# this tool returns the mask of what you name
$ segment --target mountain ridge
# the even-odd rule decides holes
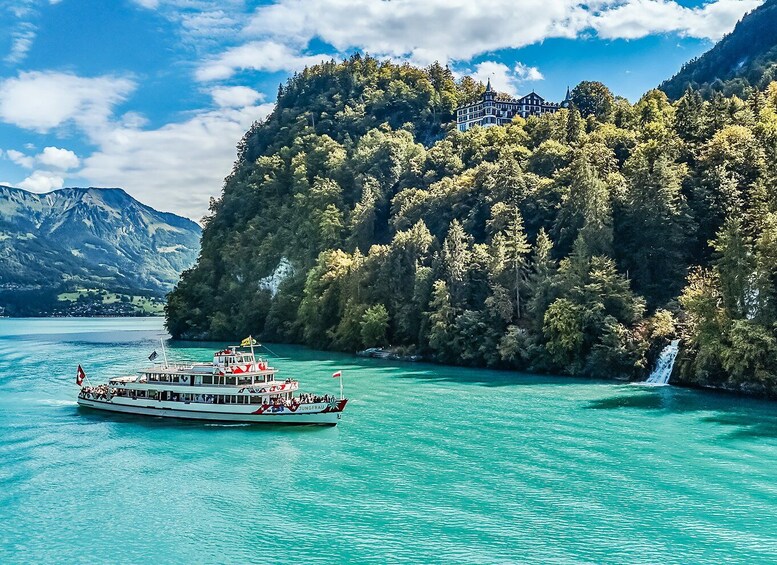
[[[708,51],[699,57],[687,62],[678,73],[663,82],[658,88],[663,91],[673,100],[679,99],[688,87],[698,91],[707,99],[717,91],[727,96],[736,95],[742,98],[746,97],[748,90],[752,88],[764,89],[771,81],[777,80],[777,32],[777,0],[768,0],[744,16],[730,33],[725,36]]]
[[[0,186],[0,289],[12,292],[37,289],[53,289],[82,287],[109,290],[119,289],[157,296],[161,296],[172,288],[181,272],[193,264],[199,250],[200,226],[193,221],[169,212],[160,212],[138,201],[121,188],[70,187],[39,194],[15,187]]]

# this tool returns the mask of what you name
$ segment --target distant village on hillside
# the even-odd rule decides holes
[[[489,79],[484,93],[479,101],[457,108],[457,126],[459,131],[466,131],[475,126],[487,127],[507,124],[516,116],[526,117],[555,112],[560,108],[565,108],[569,106],[570,92],[568,88],[564,101],[560,103],[549,102],[534,92],[517,99],[498,97],[497,93],[492,87]]]

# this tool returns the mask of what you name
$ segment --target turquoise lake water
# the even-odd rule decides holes
[[[303,389],[337,394],[339,384],[330,374],[342,368],[346,395],[352,399],[338,427],[272,427],[186,423],[90,412],[76,407],[75,367],[80,362],[93,382],[142,368],[163,333],[161,319],[4,320],[0,327],[0,563],[248,563],[777,563],[777,404],[711,393],[418,364],[396,364],[273,344],[271,360],[284,377],[299,378]],[[218,344],[169,344],[170,357],[206,360]]]

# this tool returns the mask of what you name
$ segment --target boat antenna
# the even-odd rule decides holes
[[[163,353],[163,356],[165,364],[165,368],[168,368],[168,361],[166,353],[166,351],[164,343],[164,338],[160,338],[160,342]]]
[[[269,352],[272,355],[276,357],[279,357],[279,355],[277,354],[265,345],[263,344],[259,344],[259,346],[263,348]]]

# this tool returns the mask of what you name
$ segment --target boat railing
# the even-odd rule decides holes
[[[227,375],[254,374],[264,374],[278,372],[275,368],[268,365],[263,369],[259,369],[252,371],[235,372],[231,371],[232,367],[227,367],[215,366],[209,363],[197,362],[189,362],[185,361],[181,362],[162,364],[156,364],[149,369],[142,371],[144,373],[159,373],[169,371],[191,371],[195,373],[209,374],[213,374],[213,368],[218,369],[219,373],[223,373]],[[198,369],[204,369],[199,372]]]
[[[248,389],[256,394],[269,394],[279,392],[288,392],[297,390],[299,387],[299,381],[293,379],[265,381],[265,382],[231,384],[210,383],[206,384],[201,383],[192,385],[191,383],[185,382],[165,380],[149,379],[144,376],[135,376],[131,377],[122,377],[108,380],[112,386],[119,386],[133,383],[164,385],[191,386],[195,388],[214,388],[226,390],[244,389]]]

